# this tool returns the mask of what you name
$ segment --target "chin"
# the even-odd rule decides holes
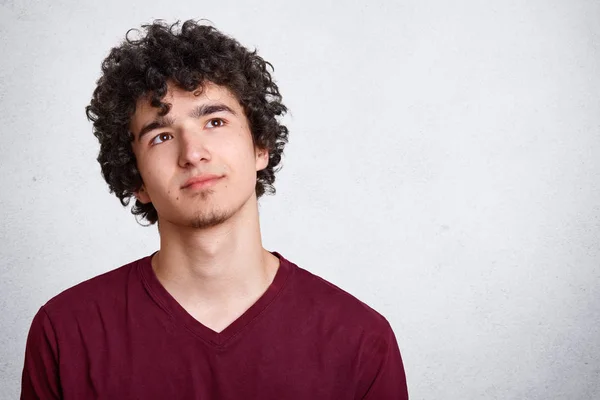
[[[202,212],[195,215],[189,219],[187,225],[193,228],[198,229],[205,229],[214,227],[222,224],[231,218],[234,213],[222,211],[213,211],[208,213]]]

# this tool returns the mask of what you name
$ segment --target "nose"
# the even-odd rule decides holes
[[[196,127],[187,127],[182,129],[179,135],[179,164],[183,169],[191,166],[195,166],[202,162],[209,161],[211,157],[206,141],[202,136],[202,132]]]

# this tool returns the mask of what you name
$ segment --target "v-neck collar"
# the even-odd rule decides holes
[[[280,264],[272,282],[260,298],[247,310],[221,332],[217,332],[209,328],[197,320],[182,307],[160,282],[152,269],[151,260],[155,252],[150,255],[139,260],[138,269],[143,283],[153,300],[178,323],[183,325],[192,333],[215,347],[224,347],[228,341],[241,332],[244,328],[261,314],[277,296],[285,284],[292,271],[292,264],[277,252],[270,252],[279,258]]]

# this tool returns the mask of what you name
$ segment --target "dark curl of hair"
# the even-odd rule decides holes
[[[132,148],[133,135],[129,130],[129,124],[136,107],[136,102],[143,96],[148,95],[152,106],[159,108],[159,116],[169,113],[171,104],[160,102],[167,92],[167,82],[171,81],[184,90],[193,91],[207,82],[227,87],[238,99],[247,117],[255,146],[269,151],[269,161],[266,168],[258,172],[255,190],[257,198],[266,193],[274,194],[275,173],[279,170],[284,147],[288,140],[288,129],[278,121],[277,117],[284,115],[288,109],[283,105],[279,90],[267,68],[274,70],[271,64],[233,39],[211,26],[200,24],[192,20],[185,21],[178,31],[179,21],[169,26],[160,20],[156,20],[151,24],[142,26],[147,35],[139,39],[131,40],[128,31],[123,42],[119,46],[112,49],[102,64],[102,75],[98,80],[90,104],[86,108],[87,117],[93,124],[93,131],[100,144],[100,150],[97,159],[101,166],[101,172],[110,189],[120,200],[125,207],[143,184]],[[153,225],[158,219],[158,214],[152,203],[144,204],[137,200],[131,210],[133,215],[140,215]]]

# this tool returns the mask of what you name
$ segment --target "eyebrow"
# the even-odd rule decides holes
[[[188,115],[189,117],[199,119],[205,116],[220,112],[226,112],[234,115],[238,115],[231,108],[224,104],[220,103],[215,103],[211,104],[204,104],[196,106]],[[170,116],[166,115],[157,117],[156,119],[144,125],[141,129],[138,135],[137,141],[140,142],[143,136],[154,130],[169,127],[175,124],[176,120]]]

